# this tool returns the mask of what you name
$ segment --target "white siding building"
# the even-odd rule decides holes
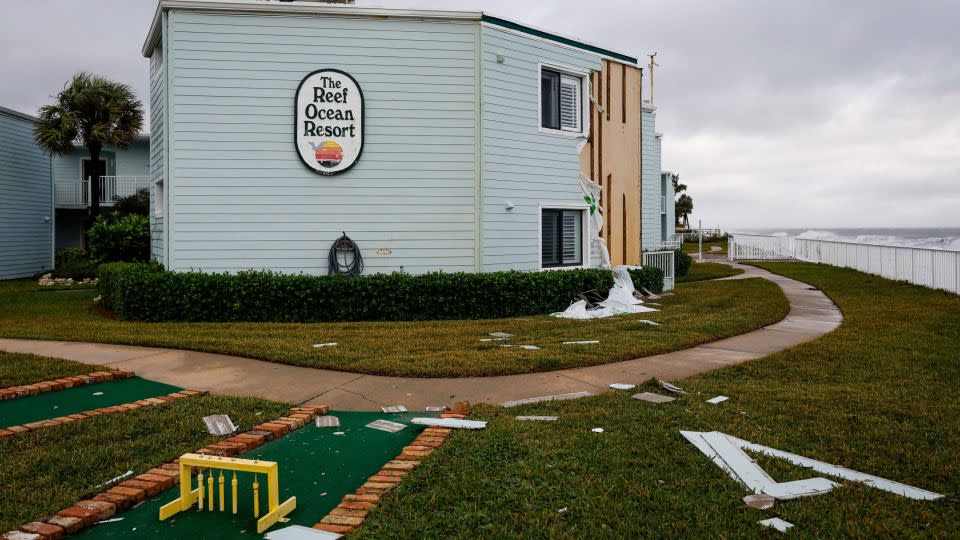
[[[485,271],[597,266],[601,258],[589,241],[594,233],[580,175],[601,184],[606,222],[602,234],[614,263],[638,264],[649,221],[660,227],[660,197],[651,203],[641,191],[640,70],[634,57],[476,12],[391,10],[309,2],[219,2],[162,0],[142,52],[150,61],[152,218],[153,256],[171,270],[235,271],[260,267],[288,273],[325,274],[329,247],[344,231],[360,246],[367,272]],[[340,134],[325,142],[314,138],[320,113],[351,118],[328,122]],[[659,165],[644,163],[642,181],[659,186]],[[336,86],[321,89],[324,73],[336,78]],[[303,83],[315,102],[304,107]],[[606,104],[604,117],[594,104]],[[360,140],[348,138],[349,127]]]

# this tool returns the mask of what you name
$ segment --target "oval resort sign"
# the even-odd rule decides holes
[[[345,171],[354,165],[360,157],[363,146],[363,95],[357,81],[347,73],[333,69],[323,69],[311,73],[302,80],[296,94],[295,115],[295,144],[298,154],[304,163],[319,174],[332,175]]]

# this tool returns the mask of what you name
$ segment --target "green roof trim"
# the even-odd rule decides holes
[[[587,51],[617,59],[632,64],[638,64],[637,58],[632,57],[619,53],[584,43],[557,35],[525,26],[511,21],[483,14],[482,21],[506,28],[546,39]]]

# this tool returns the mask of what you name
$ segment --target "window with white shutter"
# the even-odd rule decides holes
[[[562,130],[581,132],[581,100],[580,93],[582,84],[580,78],[567,75],[562,75],[560,82],[560,124]]]
[[[578,133],[582,133],[582,105],[583,77],[552,70],[545,67],[541,68],[540,79],[541,84],[540,93],[540,115],[542,128]]]
[[[583,210],[575,209],[542,209],[541,262],[543,268],[583,265]]]

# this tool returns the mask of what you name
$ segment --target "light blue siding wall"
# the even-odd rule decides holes
[[[0,110],[0,279],[7,279],[30,276],[37,272],[51,268],[53,264],[53,218],[51,168],[50,157],[35,144],[33,137],[33,122],[25,118]]]
[[[158,205],[156,183],[165,177],[166,107],[166,97],[165,88],[166,82],[163,50],[163,46],[157,46],[150,59],[150,82],[151,86],[150,101],[150,116],[151,136],[149,152],[149,173],[151,180],[150,221],[151,255],[152,259],[163,263],[165,255],[165,242],[164,217],[158,216],[155,210]]]
[[[149,142],[144,139],[138,139],[125,149],[119,149],[111,147],[104,147],[101,158],[112,161],[111,168],[115,175],[122,176],[145,176],[149,174]],[[82,178],[82,160],[89,160],[89,153],[86,147],[77,146],[72,153],[64,155],[54,155],[52,159],[54,182],[80,182]]]
[[[477,229],[474,209],[477,177],[476,66],[478,24],[471,23],[386,19],[205,14],[170,10],[166,57],[171,120],[167,128],[168,163],[166,225],[170,268],[224,272],[263,267],[285,272],[326,273],[328,249],[343,230],[359,244],[368,273],[404,269],[410,272],[474,270]],[[365,143],[362,157],[350,171],[331,177],[317,175],[299,161],[293,143],[294,94],[303,77],[320,68],[343,69],[357,80],[365,96]]]
[[[656,249],[662,241],[661,216],[661,198],[662,192],[660,176],[661,169],[659,144],[655,135],[655,109],[645,105],[643,109],[641,122],[642,182],[642,249],[646,251]]]
[[[531,270],[540,269],[541,258],[540,203],[583,204],[578,145],[583,139],[539,132],[539,62],[586,71],[601,69],[599,56],[484,24],[482,28],[482,180],[483,226],[482,270],[489,271],[514,269]],[[511,211],[506,208],[506,200],[516,205]],[[497,55],[503,56],[503,63],[497,63]]]

